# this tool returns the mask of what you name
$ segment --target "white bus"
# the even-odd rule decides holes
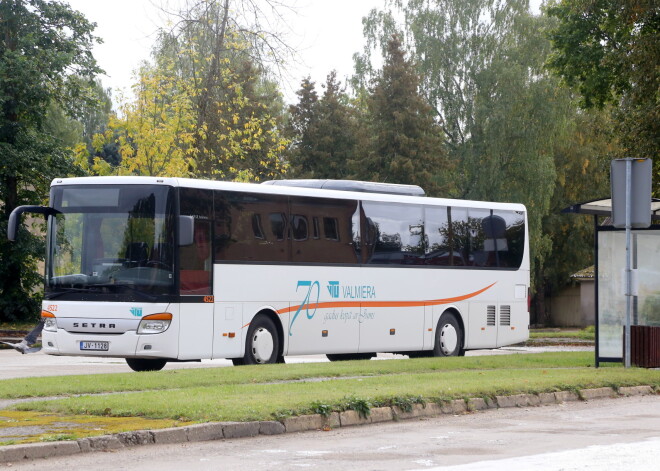
[[[525,206],[520,204],[492,203],[424,197],[420,187],[345,181],[282,181],[267,185],[149,177],[88,177],[53,180],[49,207],[19,206],[10,217],[9,237],[14,238],[21,212],[46,213],[48,224],[42,344],[46,354],[125,358],[132,370],[160,370],[167,362],[225,358],[237,364],[283,363],[285,355],[326,354],[330,360],[370,358],[381,352],[396,352],[416,356],[459,356],[469,349],[495,348],[527,340],[529,329],[529,254]]]

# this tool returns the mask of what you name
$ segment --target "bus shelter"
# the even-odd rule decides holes
[[[625,229],[614,228],[611,224],[612,202],[610,197],[576,204],[564,209],[561,213],[572,213],[593,215],[594,225],[595,295],[596,314],[595,319],[595,345],[596,367],[601,362],[622,362],[624,354],[624,329],[626,313],[625,283],[626,255],[626,244]],[[649,228],[632,230],[632,281],[633,307],[631,317],[631,326],[660,326],[660,199],[653,198],[651,205],[651,216],[652,224]]]

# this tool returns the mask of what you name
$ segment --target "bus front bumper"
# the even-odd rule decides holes
[[[178,342],[165,332],[161,334],[143,335],[138,335],[135,331],[131,331],[115,335],[105,335],[78,333],[71,333],[59,328],[57,332],[42,331],[42,351],[50,355],[125,358],[129,357],[146,358],[177,358],[178,352]]]

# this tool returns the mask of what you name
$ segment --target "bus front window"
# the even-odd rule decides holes
[[[174,285],[174,216],[174,207],[170,189],[162,186],[112,185],[94,186],[54,187],[52,197],[53,205],[60,213],[50,219],[46,286],[47,296],[85,293],[88,298],[92,293],[119,294],[128,299],[139,298],[140,293],[150,296],[173,293]]]

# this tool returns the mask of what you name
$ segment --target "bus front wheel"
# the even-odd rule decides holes
[[[160,359],[155,359],[133,358],[125,358],[128,365],[132,370],[137,372],[148,371],[158,371],[162,369],[166,364],[168,360]]]
[[[257,315],[251,323],[247,335],[245,355],[235,363],[247,365],[277,363],[280,356],[279,348],[280,342],[277,329],[273,321],[268,317],[264,315]]]
[[[433,351],[433,356],[439,357],[442,356],[463,356],[465,352],[463,348],[463,332],[459,323],[454,314],[447,312],[441,316],[436,329],[435,345]]]

